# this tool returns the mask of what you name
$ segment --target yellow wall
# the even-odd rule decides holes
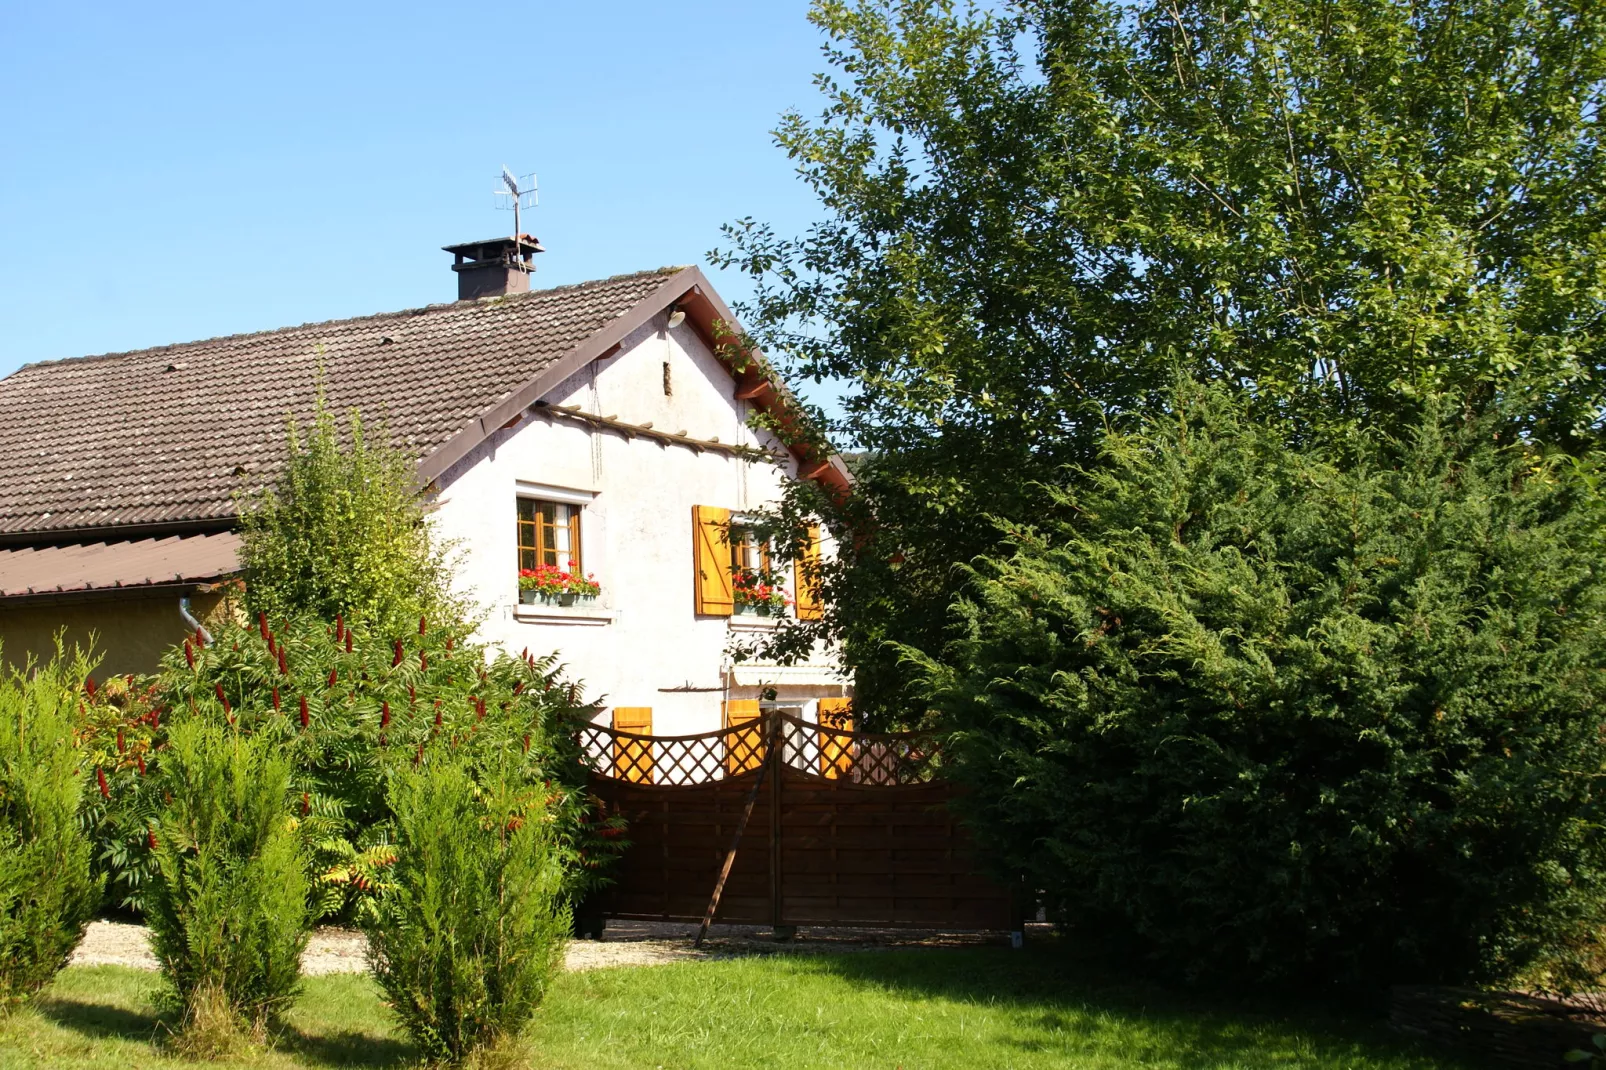
[[[104,657],[98,670],[101,674],[154,673],[161,655],[189,632],[179,612],[178,595],[159,597],[123,597],[114,599],[14,607],[0,605],[0,661],[19,666],[31,655],[43,661],[53,654],[56,631],[65,628],[65,645],[93,646]],[[204,621],[224,598],[222,594],[200,594],[191,596],[191,613]]]

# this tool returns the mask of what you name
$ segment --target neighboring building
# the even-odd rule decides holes
[[[95,630],[108,672],[143,672],[220,598],[217,585],[237,570],[236,493],[268,483],[283,463],[285,418],[310,416],[320,366],[329,406],[387,422],[394,441],[419,457],[418,481],[435,497],[440,535],[459,543],[458,587],[488,610],[481,636],[511,651],[558,652],[570,673],[618,714],[618,722],[672,735],[713,729],[730,702],[745,710],[768,696],[811,717],[818,699],[842,700],[847,688],[826,652],[793,667],[731,663],[730,647],[776,623],[733,606],[731,564],[761,565],[766,549],[744,534],[743,513],[776,501],[786,478],[809,478],[845,491],[849,477],[839,458],[809,456],[747,426],[754,406],[778,411],[787,401],[764,377],[722,361],[715,333],[734,319],[697,268],[666,269],[548,290],[528,291],[529,262],[540,246],[527,237],[454,246],[461,299],[452,304],[116,354],[27,365],[0,384],[0,655],[13,663],[49,653],[56,630],[81,643]],[[594,604],[521,604],[517,570],[572,561],[602,585]],[[783,587],[804,615],[816,610],[788,566]],[[752,454],[756,449],[782,459],[779,467]]]

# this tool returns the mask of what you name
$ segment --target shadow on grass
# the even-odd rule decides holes
[[[1004,949],[930,950],[819,956],[819,968],[851,983],[883,989],[908,997],[985,1005],[1012,1011],[1032,1030],[1008,1043],[1019,1051],[1045,1049],[1044,1035],[1095,1040],[1098,1034],[1124,1033],[1134,1046],[1131,1056],[1140,1063],[1188,1067],[1254,1065],[1275,1050],[1297,1065],[1342,1066],[1360,1058],[1392,1066],[1440,1070],[1472,1066],[1450,1053],[1389,1032],[1381,1018],[1281,996],[1188,992],[1069,962],[1052,947],[1014,951]]]
[[[309,1064],[333,1067],[388,1067],[416,1064],[417,1052],[410,1044],[355,1031],[334,1032],[323,1034],[309,1034],[290,1029],[279,1035],[276,1046],[278,1050],[293,1054]]]
[[[94,1039],[123,1039],[149,1041],[167,1036],[166,1021],[156,1014],[129,1009],[125,1007],[67,997],[48,997],[38,1000],[34,1005],[37,1013],[46,1020]]]

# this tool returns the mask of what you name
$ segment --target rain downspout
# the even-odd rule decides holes
[[[190,599],[187,595],[179,599],[179,612],[184,621],[197,632],[209,646],[212,642],[212,636],[190,611]]]

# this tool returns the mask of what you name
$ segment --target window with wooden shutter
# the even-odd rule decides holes
[[[819,572],[821,561],[821,535],[819,525],[810,525],[807,532],[807,540],[795,562],[795,603],[798,618],[804,620],[820,620],[824,614],[819,592]]]
[[[649,741],[615,738],[614,766],[617,776],[628,781],[648,784],[653,783],[653,760],[652,745]],[[615,707],[612,711],[612,727],[617,731],[643,735],[652,735],[652,707]]]
[[[730,700],[722,703],[724,727],[729,728],[751,723],[751,727],[726,735],[726,772],[731,776],[758,769],[764,761],[760,700]]]
[[[694,557],[694,590],[695,612],[701,615],[731,616],[733,611],[730,536],[730,510],[709,506],[693,506]]]
[[[852,702],[851,698],[822,698],[817,701],[818,719],[821,728],[820,757],[821,775],[827,778],[842,778],[850,772],[853,764],[853,741],[835,732],[853,732]]]

